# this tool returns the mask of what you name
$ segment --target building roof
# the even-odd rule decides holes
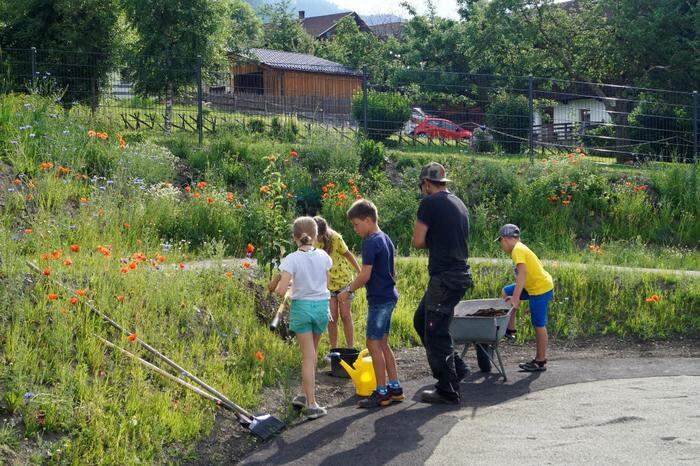
[[[393,22],[378,24],[373,25],[369,26],[372,32],[378,37],[384,40],[388,39],[390,37],[400,38],[402,36],[405,26],[405,22],[398,22]]]
[[[322,73],[352,76],[361,76],[362,74],[358,71],[344,66],[339,63],[328,60],[308,54],[297,53],[258,48],[251,48],[244,56],[271,68],[296,71]]]
[[[349,11],[340,13],[318,16],[310,17],[306,17],[300,20],[302,26],[307,33],[315,38],[318,38],[322,36],[334,27],[339,22],[346,17],[352,15],[361,31],[370,32],[370,28],[366,24],[356,13]]]

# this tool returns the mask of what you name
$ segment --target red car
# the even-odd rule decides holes
[[[425,135],[431,138],[450,139],[457,140],[464,139],[468,139],[472,137],[472,132],[463,128],[447,119],[431,117],[427,117],[416,126],[412,131],[412,135],[418,136]]]

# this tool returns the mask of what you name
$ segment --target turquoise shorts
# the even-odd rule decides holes
[[[298,334],[312,332],[315,334],[321,334],[326,330],[329,320],[329,300],[292,300],[290,312],[290,330]]]

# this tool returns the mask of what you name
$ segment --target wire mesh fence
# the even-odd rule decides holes
[[[363,70],[356,70],[303,54],[271,53],[254,59],[229,56],[229,62],[203,68],[198,57],[173,59],[167,63],[143,64],[135,71],[109,55],[29,48],[0,50],[0,92],[38,92],[60,96],[62,104],[78,111],[98,115],[127,130],[148,130],[164,132],[187,131],[198,133],[201,142],[206,134],[240,130],[294,138],[320,129],[351,139],[364,135],[385,140],[389,145],[448,146],[478,152],[500,152],[533,157],[547,151],[570,151],[579,146],[594,155],[625,161],[693,162],[698,158],[698,93],[564,80],[542,77],[486,75],[406,68],[377,83]]]

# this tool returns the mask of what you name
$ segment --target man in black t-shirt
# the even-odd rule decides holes
[[[427,288],[414,316],[414,326],[425,348],[432,374],[437,380],[434,390],[426,390],[421,394],[424,402],[456,404],[460,401],[459,383],[469,370],[454,349],[449,329],[454,313],[454,309],[472,283],[469,267],[467,263],[469,224],[467,208],[461,200],[447,190],[446,184],[450,181],[445,176],[443,165],[433,162],[423,167],[420,176],[420,187],[423,197],[418,210],[413,234],[412,245],[417,248],[427,248],[429,253],[428,271],[430,279]]]

